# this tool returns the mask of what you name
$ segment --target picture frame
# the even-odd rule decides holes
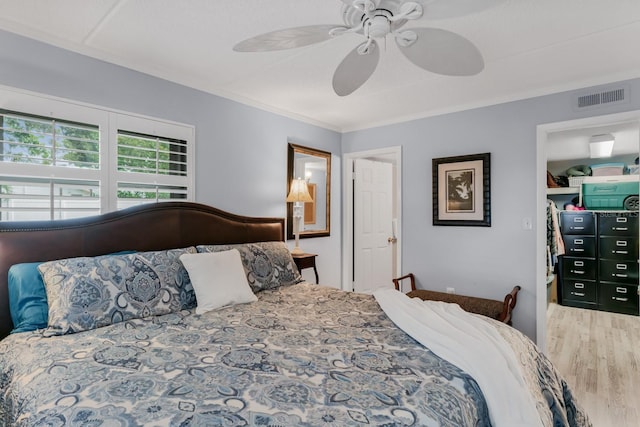
[[[432,159],[432,189],[433,211],[433,225],[454,226],[474,226],[491,227],[490,153],[476,154]]]

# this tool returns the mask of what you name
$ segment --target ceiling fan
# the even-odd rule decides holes
[[[377,39],[382,39],[389,35],[393,36],[400,51],[414,64],[428,71],[449,76],[468,76],[477,74],[484,69],[484,61],[482,55],[472,42],[458,34],[438,28],[402,28],[409,21],[418,19],[425,15],[432,19],[441,19],[472,13],[494,5],[505,0],[426,0],[416,1],[394,0],[343,0],[343,25],[312,25],[278,30],[253,37],[237,43],[232,50],[239,52],[259,52],[289,49],[316,44],[349,33],[356,33],[364,36],[366,40],[347,55],[336,69],[333,78],[333,89],[338,96],[348,96],[366,82],[376,69],[380,55]]]

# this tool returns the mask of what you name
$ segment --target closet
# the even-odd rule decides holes
[[[629,197],[630,193],[639,194],[638,167],[637,163],[640,137],[637,121],[573,130],[561,131],[549,134],[547,145],[547,169],[548,173],[547,210],[548,302],[556,302],[563,305],[635,315],[639,315],[638,278],[638,245],[639,239],[637,198]],[[610,157],[593,157],[588,148],[591,141],[606,139],[602,135],[614,136],[613,151]],[[590,171],[597,176],[587,178],[571,175],[576,171]]]

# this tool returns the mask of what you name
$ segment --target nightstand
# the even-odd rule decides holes
[[[318,272],[316,266],[316,260],[317,254],[304,253],[302,254],[292,254],[293,259],[299,271],[302,272],[303,269],[309,268],[313,268],[315,273],[316,283],[319,283],[319,277]]]

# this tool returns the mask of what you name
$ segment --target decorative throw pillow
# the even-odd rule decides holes
[[[215,309],[226,306],[257,301],[256,297],[249,286],[242,263],[239,251],[236,248],[228,251],[192,254],[184,254],[179,257],[188,273],[196,295],[197,301],[196,314],[202,314]]]
[[[196,247],[199,253],[227,251],[231,249],[237,249],[240,253],[249,284],[254,294],[265,289],[272,289],[282,286],[302,282],[303,279],[298,270],[289,251],[284,242],[276,241],[272,242],[266,242],[226,245],[201,245]]]
[[[49,306],[47,335],[58,335],[88,330],[127,320],[165,314],[192,307],[195,301],[194,292],[187,273],[179,259],[180,255],[187,253],[197,253],[194,247],[161,251],[143,252],[125,255],[113,255],[73,258],[43,263],[38,267],[43,277]]]
[[[47,328],[49,306],[48,305],[45,287],[43,280],[38,267],[43,262],[33,262],[29,263],[22,263],[11,266],[8,272],[8,288],[10,311],[14,328],[11,333],[27,332]],[[129,250],[117,252],[114,254],[131,254],[136,252]]]
[[[8,271],[8,288],[10,312],[14,327],[11,333],[24,332],[47,328],[48,308],[45,286],[41,275],[38,269],[40,262],[13,264]]]

